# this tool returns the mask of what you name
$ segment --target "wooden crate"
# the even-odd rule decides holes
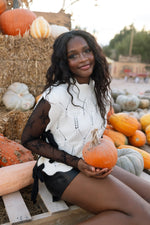
[[[74,225],[89,218],[94,215],[74,205],[73,206],[69,206],[63,201],[53,202],[52,200],[52,196],[48,191],[43,183],[40,182],[39,187],[39,195],[43,202],[45,207],[46,207],[47,211],[38,215],[32,216],[31,216],[29,211],[24,201],[20,192],[21,191],[19,191],[3,196],[2,197],[6,210],[8,217],[10,222],[1,225],[21,224],[26,225]],[[148,173],[142,172],[141,177],[141,179],[144,179],[150,182],[150,176]]]

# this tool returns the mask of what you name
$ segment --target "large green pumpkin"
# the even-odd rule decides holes
[[[136,174],[134,175],[140,176],[140,175],[142,172],[144,168],[144,163],[142,155],[138,152],[135,151],[135,150],[128,148],[124,148],[122,149],[117,149],[118,153],[118,159],[116,165],[126,170],[131,173]]]
[[[116,100],[116,103],[120,105],[122,110],[129,111],[135,110],[139,107],[140,101],[140,99],[135,95],[119,95]]]

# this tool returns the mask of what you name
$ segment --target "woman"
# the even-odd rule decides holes
[[[79,224],[86,225],[128,225],[149,225],[150,217],[150,184],[130,173],[116,166],[111,171],[107,168],[102,169],[93,167],[85,163],[82,157],[82,149],[85,143],[91,140],[91,133],[94,129],[98,129],[98,134],[101,138],[106,125],[106,116],[110,106],[110,84],[111,80],[106,60],[100,47],[93,36],[87,32],[79,30],[73,30],[59,36],[54,42],[51,63],[46,76],[47,80],[45,90],[29,119],[24,129],[22,136],[22,144],[33,152],[38,154],[40,157],[34,170],[33,176],[35,177],[33,201],[35,198],[38,190],[37,186],[38,178],[44,181],[48,189],[52,194],[55,201],[60,199],[75,204],[95,214],[95,216]]]

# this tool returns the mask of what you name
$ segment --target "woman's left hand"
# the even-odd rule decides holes
[[[112,169],[105,168],[101,169],[103,168],[96,168],[87,164],[83,159],[80,159],[78,163],[78,169],[86,175],[86,176],[93,177],[100,179],[100,178],[104,178],[109,175],[112,171]]]
[[[98,178],[104,178],[108,176],[112,171],[112,169],[104,168],[95,168],[94,166],[95,171],[93,171],[93,177]]]

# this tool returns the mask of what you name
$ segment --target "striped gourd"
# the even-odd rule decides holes
[[[41,16],[40,16],[36,18],[33,22],[30,28],[30,33],[32,37],[37,38],[48,38],[51,34],[51,28],[49,23]]]

